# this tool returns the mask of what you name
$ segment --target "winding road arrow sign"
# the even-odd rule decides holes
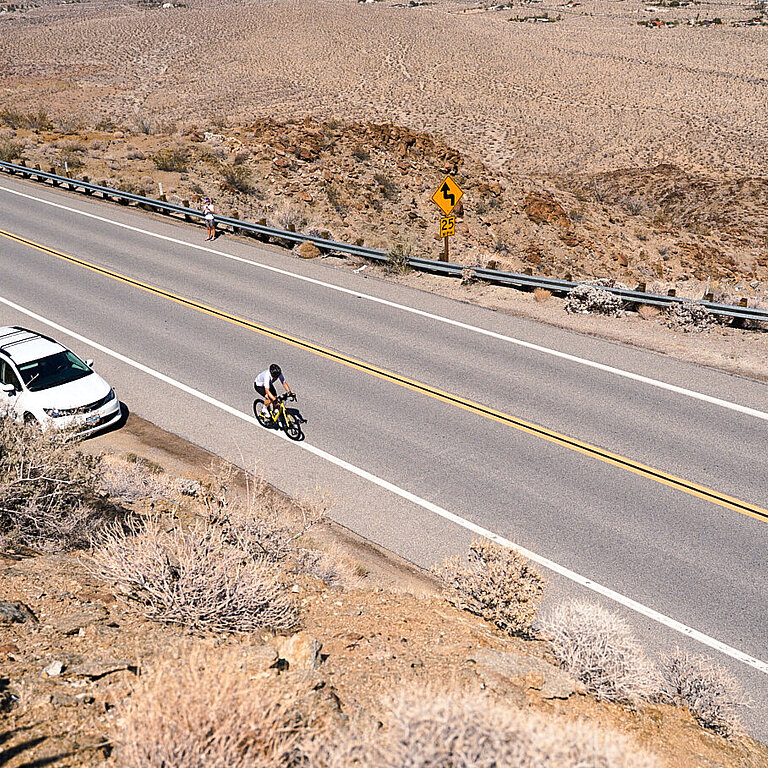
[[[463,195],[463,192],[449,174],[430,199],[443,211],[447,217]]]

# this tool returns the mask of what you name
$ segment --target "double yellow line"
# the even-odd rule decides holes
[[[467,399],[444,391],[274,329],[236,316],[138,280],[34,242],[12,233],[0,230],[0,235],[12,241],[184,306],[250,330],[390,382],[511,427],[692,495],[757,519],[768,521],[768,510],[632,460]]]

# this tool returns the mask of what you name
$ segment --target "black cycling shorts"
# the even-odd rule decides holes
[[[264,386],[258,385],[254,383],[254,387],[257,393],[263,397],[267,396],[266,395],[266,391]],[[269,391],[273,397],[277,397],[277,394],[273,384],[270,382]]]

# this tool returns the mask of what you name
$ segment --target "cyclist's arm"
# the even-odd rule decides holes
[[[292,391],[290,388],[290,387],[285,379],[281,380],[285,390],[285,391],[290,393]]]

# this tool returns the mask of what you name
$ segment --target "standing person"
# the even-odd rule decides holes
[[[268,369],[261,372],[254,381],[254,388],[258,394],[265,398],[265,409],[269,414],[276,399],[277,395],[274,385],[275,381],[279,380],[288,394],[292,392],[278,364],[271,364]]]
[[[204,219],[206,223],[208,236],[205,240],[214,240],[216,235],[214,214],[215,214],[214,206],[210,198],[206,197],[204,200],[204,204],[203,209]]]

